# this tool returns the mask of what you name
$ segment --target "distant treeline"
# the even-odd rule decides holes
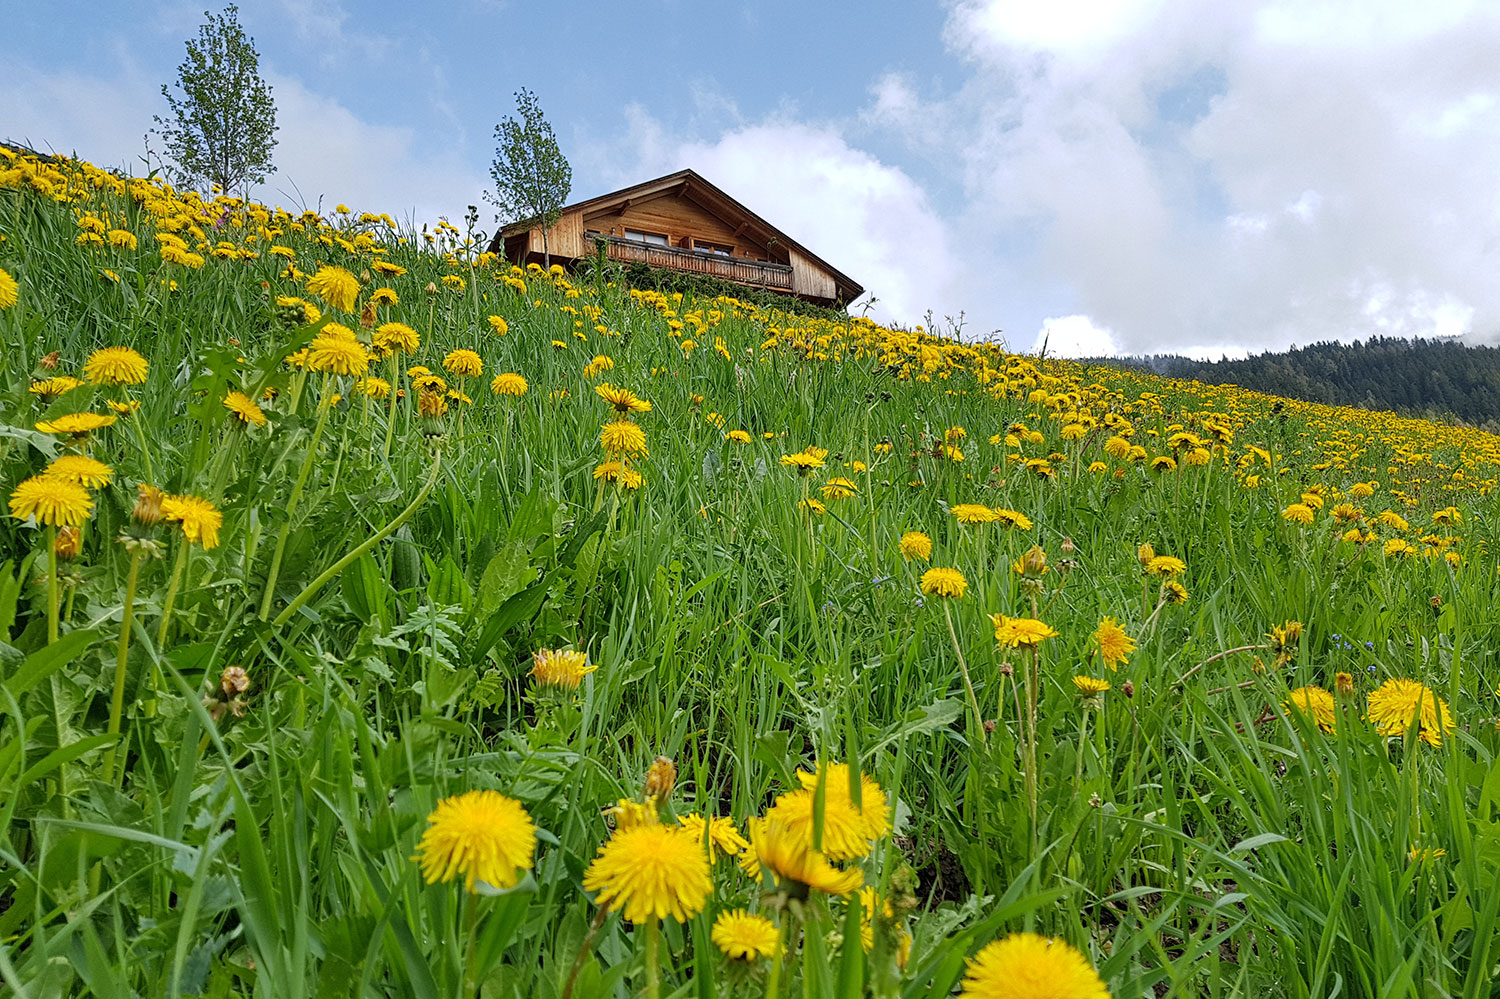
[[[1120,359],[1098,359],[1084,363],[1107,363],[1143,368],[1159,374],[1217,384],[1232,383],[1248,389],[1310,401],[1385,410],[1500,431],[1500,348],[1468,345],[1445,339],[1376,337],[1362,342],[1320,342],[1282,352],[1260,354],[1239,360],[1199,361],[1177,355],[1159,354]]]

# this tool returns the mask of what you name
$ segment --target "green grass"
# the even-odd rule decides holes
[[[634,295],[604,274],[526,277],[524,296],[450,231],[432,240],[345,215],[294,231],[291,218],[214,205],[203,232],[259,254],[190,268],[162,262],[153,233],[198,205],[95,173],[0,171],[0,265],[20,283],[18,304],[0,312],[0,475],[10,491],[65,446],[35,421],[133,398],[141,408],[86,444],[115,474],[96,495],[78,559],[63,564],[61,640],[48,644],[45,532],[12,517],[0,525],[0,980],[17,996],[460,996],[473,935],[484,996],[560,997],[577,962],[574,996],[635,995],[648,985],[643,931],[598,910],[580,884],[619,799],[637,797],[652,759],[672,757],[680,775],[669,809],[750,818],[819,762],[855,761],[882,784],[894,822],[862,867],[901,911],[863,956],[844,900],[785,904],[721,859],[704,913],[662,929],[662,991],[671,996],[764,996],[771,962],[729,962],[707,939],[716,913],[743,905],[799,928],[778,987],[784,996],[947,996],[980,946],[1021,929],[1061,937],[1084,952],[1116,996],[1491,996],[1500,926],[1494,526],[1500,439],[1473,431],[967,347],[914,331],[768,312],[737,302]],[[408,273],[364,282],[400,296],[378,316],[417,328],[422,350],[398,363],[440,369],[448,350],[478,350],[486,369],[442,420],[361,397],[353,383],[282,363],[316,334],[274,299],[306,294],[270,245],[290,246],[304,274],[327,262],[365,273],[378,253]],[[541,831],[534,875],[509,896],[466,896],[460,884],[424,884],[412,855],[438,799],[481,787],[521,800]],[[1362,718],[1365,695],[1392,676],[1428,683],[1458,720],[1439,747],[1379,735]],[[603,380],[651,400],[638,493],[596,483]],[[177,527],[131,527],[137,482],[212,500],[225,516],[217,548],[188,547]],[[996,647],[992,613],[1041,618],[1060,633],[1039,647],[1035,831],[1025,777],[1027,652]],[[74,374],[102,346],[132,346],[151,363],[140,387],[78,387],[46,406],[27,388],[41,374]],[[1173,454],[1172,433],[1226,428],[1207,465],[1159,473],[1105,454],[1106,414],[1127,420],[1149,457]],[[913,529],[932,535],[935,565],[960,568],[970,585],[963,599],[924,598],[896,540]],[[598,666],[573,698],[539,694],[526,676],[538,648],[580,648]],[[108,731],[131,553],[116,539],[130,528],[161,547],[139,564],[119,738]],[[1281,708],[1291,688],[1334,685],[1339,671],[1355,678],[1331,735]],[[1187,604],[1163,604],[1136,557],[1140,543],[1186,561]],[[236,426],[220,402],[227,389],[277,389],[266,428]],[[1089,636],[1109,614],[1139,643],[1118,673],[1103,668]],[[77,217],[90,212],[139,237],[137,250],[81,247]],[[978,502],[1025,513],[1033,528],[957,524],[947,508]],[[229,665],[249,671],[242,717],[204,700]],[[1329,514],[1338,502],[1356,502],[1379,540],[1355,544]],[[837,474],[859,487],[814,516],[797,505]],[[1306,529],[1279,514],[1315,485],[1328,501]],[[1111,681],[1099,712],[1086,712],[1070,679],[1079,673]],[[957,666],[956,636],[991,733],[980,740]],[[1306,625],[1285,664],[1264,647],[1272,626]],[[1046,550],[1050,571],[1033,584],[1010,567],[1033,544]],[[522,373],[531,390],[516,400],[486,390],[498,371]],[[830,452],[807,479],[779,459],[813,445]],[[965,427],[962,463],[934,456],[950,427]],[[159,640],[172,574],[183,562],[165,642]],[[269,567],[283,527],[286,551],[267,601]],[[914,936],[904,969],[894,961],[901,927]],[[1411,521],[1406,532],[1373,521],[1386,508]],[[1432,514],[1452,504],[1463,523],[1435,527]],[[1052,455],[1051,477],[1013,460]],[[1016,422],[1043,438],[1004,443]],[[585,378],[595,354],[615,367]],[[1384,553],[1399,536],[1415,555]]]

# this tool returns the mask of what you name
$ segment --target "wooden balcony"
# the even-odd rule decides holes
[[[789,292],[793,289],[792,270],[790,265],[729,257],[613,236],[590,236],[589,239],[601,239],[606,242],[608,259],[624,262],[641,262],[650,266],[703,274],[758,288]]]

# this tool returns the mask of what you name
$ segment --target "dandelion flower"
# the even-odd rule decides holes
[[[725,817],[715,817],[706,820],[701,814],[679,815],[678,824],[691,833],[699,843],[706,842],[711,862],[721,853],[726,856],[738,856],[748,849],[750,844],[739,832],[732,819]]]
[[[18,282],[5,270],[0,267],[0,309],[8,309],[14,306],[18,300]]]
[[[325,333],[314,339],[310,345],[307,365],[310,370],[328,372],[349,376],[362,376],[368,371],[369,353],[358,340],[346,339],[341,336],[330,336]]]
[[[702,845],[684,828],[655,824],[645,824],[619,830],[603,845],[583,876],[584,889],[595,893],[597,903],[612,911],[623,911],[624,918],[633,923],[643,923],[668,917],[683,923],[701,911],[712,891],[708,856]]]
[[[982,504],[959,504],[951,507],[950,512],[960,524],[972,524],[993,523],[999,519],[994,510]]]
[[[77,437],[82,437],[95,430],[113,425],[118,420],[117,416],[84,412],[62,415],[51,420],[39,421],[34,425],[36,429],[46,433],[65,434]]]
[[[960,994],[978,999],[1110,999],[1109,991],[1082,953],[1060,939],[1051,939],[1032,933],[1019,933],[991,943],[982,949],[969,961]]]
[[[502,889],[515,887],[522,873],[532,867],[536,838],[533,823],[520,803],[491,790],[475,790],[441,800],[428,818],[429,825],[419,844],[416,858],[427,884],[449,881],[462,874],[467,892],[473,893],[478,882]]]
[[[496,375],[491,384],[492,391],[498,395],[507,395],[517,397],[524,395],[528,389],[528,384],[525,378],[517,373],[505,372]]]
[[[210,502],[200,497],[189,495],[171,495],[163,499],[161,506],[162,514],[165,519],[179,522],[187,541],[200,543],[205,550],[218,546],[218,532],[223,522],[222,513]]]
[[[377,327],[372,338],[373,344],[382,351],[389,353],[414,353],[420,347],[420,336],[413,328],[406,324],[397,322],[388,322]]]
[[[488,321],[494,333],[501,336],[506,335],[509,327],[507,321],[502,317],[495,315],[488,316]]]
[[[712,942],[728,957],[747,961],[754,958],[775,956],[779,948],[779,932],[776,926],[764,916],[749,913],[742,908],[723,912],[717,917],[710,935]]]
[[[79,454],[67,454],[54,459],[48,466],[44,474],[60,477],[79,484],[90,489],[96,489],[109,484],[113,475],[113,470],[107,465],[93,458]]]
[[[1092,637],[1099,650],[1103,662],[1112,669],[1117,670],[1119,665],[1128,662],[1128,656],[1136,650],[1136,644],[1114,618],[1106,616],[1101,621]]]
[[[729,431],[725,436],[726,440],[739,444],[749,444],[751,441],[751,435],[746,431],[737,429]]]
[[[320,265],[318,272],[306,281],[307,291],[323,300],[334,308],[344,312],[352,312],[358,297],[360,286],[358,278],[346,269],[336,266]]]
[[[1314,519],[1314,511],[1312,507],[1303,503],[1292,503],[1281,512],[1283,519],[1306,526],[1312,524]]]
[[[1182,585],[1174,580],[1165,583],[1163,594],[1166,601],[1173,604],[1185,604],[1189,598],[1189,591]]]
[[[55,376],[50,378],[33,381],[28,388],[29,393],[40,397],[44,403],[49,403],[64,394],[84,384],[81,380],[68,376]]]
[[[22,520],[33,518],[41,525],[76,527],[85,522],[92,510],[93,502],[86,488],[77,481],[49,474],[43,474],[26,479],[19,483],[10,495],[9,502],[10,513],[13,518]]]
[[[1444,731],[1452,731],[1456,726],[1446,703],[1425,685],[1409,679],[1395,678],[1387,681],[1368,695],[1368,717],[1383,737],[1403,737],[1414,723],[1419,725],[1418,738],[1435,748],[1441,745]]]
[[[923,532],[913,531],[904,533],[899,540],[899,549],[904,559],[908,561],[914,560],[929,561],[932,552],[933,546],[931,538]]]
[[[571,650],[555,650],[541,649],[533,654],[533,667],[529,674],[536,678],[538,685],[576,690],[580,685],[584,676],[598,669],[597,665],[588,664],[586,652]]]
[[[600,436],[601,445],[607,453],[614,455],[644,455],[648,453],[644,431],[637,425],[628,421],[614,420],[602,425]]]
[[[1003,648],[1036,647],[1043,641],[1058,635],[1056,631],[1040,620],[1028,618],[1013,618],[998,613],[989,615],[995,629],[996,642]]]
[[[780,460],[781,465],[788,467],[796,467],[801,475],[805,475],[815,469],[823,466],[825,456],[812,449],[804,451],[782,456]]]
[[[1323,688],[1316,686],[1304,686],[1291,691],[1283,704],[1289,716],[1294,709],[1313,722],[1323,733],[1332,733],[1335,729],[1335,706],[1332,694]]]
[[[1030,530],[1034,524],[1027,516],[1016,511],[999,508],[992,508],[991,512],[993,513],[997,521],[1005,524],[1010,527],[1022,530]]]
[[[1080,675],[1072,677],[1072,681],[1079,695],[1084,698],[1096,698],[1111,689],[1111,684],[1106,680]]]
[[[1187,570],[1184,560],[1170,556],[1155,556],[1144,565],[1144,572],[1149,575],[1157,575],[1171,577],[1179,575]]]
[[[149,364],[143,356],[131,348],[116,346],[103,348],[92,352],[83,367],[83,374],[91,384],[117,386],[141,384],[146,380]]]
[[[256,402],[243,393],[236,390],[230,390],[222,400],[223,405],[244,425],[266,426],[267,418],[264,412]]]
[[[749,822],[752,850],[742,858],[741,866],[753,877],[763,880],[768,872],[781,888],[791,894],[805,898],[810,891],[820,891],[827,894],[846,895],[858,889],[864,881],[863,872],[855,866],[846,870],[833,866],[822,853],[811,848],[803,831],[793,829],[769,815],[765,817],[752,817]]]
[[[482,374],[483,366],[482,360],[476,352],[465,349],[457,349],[446,355],[443,362],[444,368],[454,375],[461,377],[475,377]]]
[[[609,383],[602,383],[594,389],[598,395],[606,401],[619,413],[623,415],[634,412],[649,412],[652,408],[652,403],[640,398],[628,389],[618,388]]]
[[[934,567],[927,570],[920,579],[920,589],[925,594],[956,598],[964,597],[968,582],[960,571],[953,568]]]

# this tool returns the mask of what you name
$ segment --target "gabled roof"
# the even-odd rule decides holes
[[[762,237],[773,238],[781,245],[795,250],[831,275],[844,302],[850,302],[865,290],[860,284],[712,183],[690,168],[565,206],[560,211],[564,213],[580,211],[586,216],[627,208],[631,204],[666,196],[684,197],[722,218],[745,224]],[[491,250],[498,253],[504,239],[525,233],[532,228],[535,220],[526,220],[503,227],[492,240]]]

